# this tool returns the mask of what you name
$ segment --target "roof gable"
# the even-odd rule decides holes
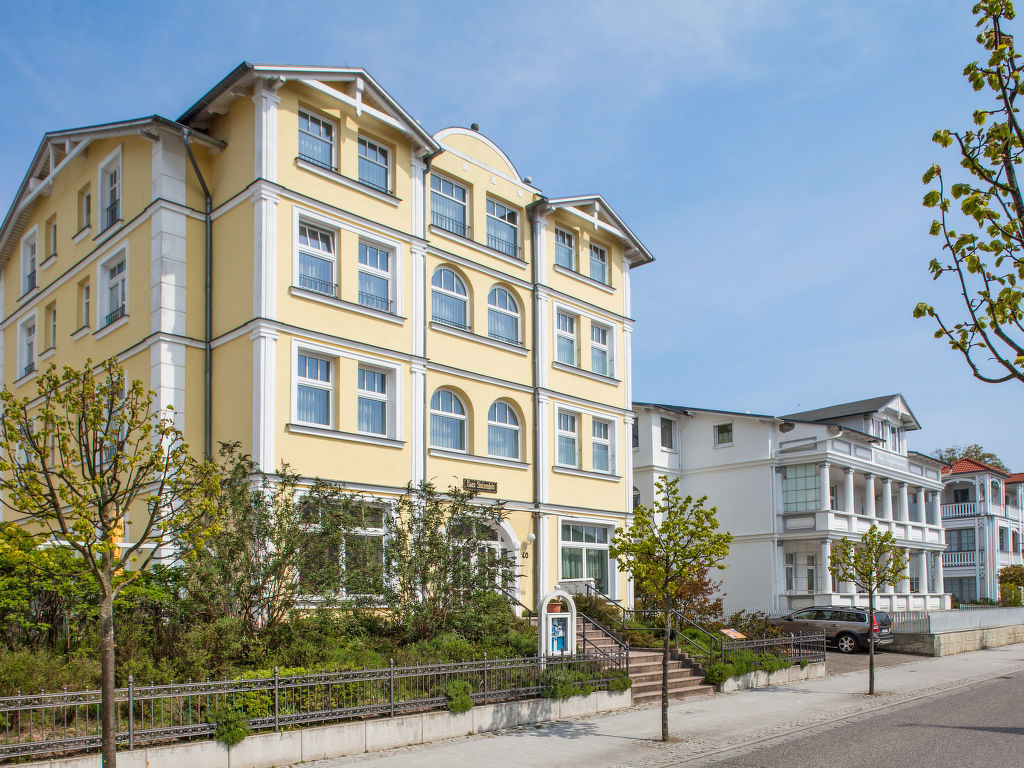
[[[595,230],[600,229],[618,238],[628,246],[625,250],[626,257],[634,267],[654,261],[654,257],[639,239],[601,195],[587,195],[547,199],[539,202],[541,210],[551,211],[556,210],[564,210],[577,216],[581,219],[592,224]]]
[[[986,472],[993,473],[1005,478],[1013,477],[1009,473],[973,458],[963,457],[954,461],[952,465],[948,465],[941,471],[945,475],[963,474],[981,472]]]
[[[905,425],[908,430],[919,429],[920,425],[901,394],[893,394],[860,400],[796,413],[786,414],[783,418],[807,421],[830,421],[851,416],[873,414],[888,410],[895,414]]]

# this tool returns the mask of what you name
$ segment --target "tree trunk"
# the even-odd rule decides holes
[[[99,611],[101,679],[102,764],[103,768],[116,768],[116,737],[115,660],[113,614],[113,597],[112,588],[109,582],[101,587]]]
[[[868,632],[869,640],[869,684],[868,695],[874,695],[875,691],[875,652],[874,629],[874,609],[873,605],[874,599],[874,590],[869,590],[869,597]]]
[[[668,720],[669,692],[669,679],[668,675],[670,644],[671,612],[671,600],[666,596],[664,608],[664,616],[665,620],[664,627],[662,671],[661,729],[662,741],[668,741],[669,737]]]

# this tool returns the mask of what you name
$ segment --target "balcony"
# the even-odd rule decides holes
[[[328,296],[333,298],[337,298],[337,284],[306,274],[299,274],[299,287],[317,293]]]
[[[949,519],[968,518],[977,516],[977,508],[975,502],[960,502],[962,503],[944,504],[941,507],[941,514],[943,519]]]
[[[942,528],[933,523],[910,520],[896,520],[834,510],[817,510],[805,512],[783,512],[784,528],[785,532],[814,531],[830,531],[845,534],[863,534],[874,525],[881,531],[891,531],[900,542],[919,542],[923,544],[943,545]]]
[[[943,567],[974,567],[976,563],[975,551],[953,551],[951,552],[944,552],[942,556]]]
[[[375,294],[360,291],[358,295],[358,300],[360,305],[364,306],[384,312],[392,313],[392,301],[388,298],[379,296]]]
[[[516,243],[489,233],[487,239],[487,243],[488,247],[499,252],[518,260],[522,260],[520,253],[520,248]]]
[[[470,227],[461,220],[447,216],[437,211],[432,211],[431,218],[432,225],[438,228],[466,238],[470,238]]]
[[[114,309],[105,316],[104,327],[109,325],[125,316],[125,305],[122,304]]]

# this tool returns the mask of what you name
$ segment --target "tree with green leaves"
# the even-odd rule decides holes
[[[937,163],[924,172],[923,182],[934,186],[924,195],[924,205],[938,210],[938,218],[931,223],[930,234],[939,238],[946,256],[931,260],[929,267],[934,280],[950,274],[967,315],[953,321],[926,302],[916,304],[914,317],[932,317],[938,325],[934,337],[944,340],[962,356],[975,378],[992,384],[1024,378],[1024,200],[1017,172],[1024,156],[1024,129],[1019,118],[1015,99],[1024,92],[1024,65],[1005,26],[1016,17],[1010,0],[982,0],[972,7],[980,30],[976,40],[987,51],[985,61],[968,63],[963,72],[975,91],[985,91],[989,100],[973,112],[974,128],[964,131],[938,130],[932,140],[945,149],[955,144],[965,176],[947,185],[947,175]],[[952,201],[959,201],[960,216],[955,215]]]
[[[94,369],[91,359],[80,370],[66,365],[60,373],[53,365],[38,375],[36,396],[18,398],[5,387],[0,397],[0,489],[3,501],[30,534],[55,545],[68,547],[80,558],[82,570],[90,576],[98,607],[102,698],[102,757],[105,768],[115,766],[115,677],[114,604],[120,593],[140,572],[157,559],[167,563],[196,548],[216,522],[215,496],[218,482],[214,465],[194,458],[170,414],[153,411],[154,393],[137,380],[130,380],[115,359],[109,359]]]
[[[652,506],[639,505],[634,508],[632,521],[628,528],[617,530],[610,543],[610,555],[617,560],[619,567],[631,575],[636,589],[658,604],[663,614],[664,632],[662,670],[662,741],[668,741],[668,670],[670,639],[674,605],[691,595],[693,582],[705,579],[708,570],[713,568],[724,569],[722,561],[728,554],[733,537],[729,532],[718,532],[717,508],[706,506],[707,497],[680,496],[677,479],[669,479],[663,476],[656,482],[656,499]]]
[[[1009,469],[996,454],[985,450],[980,444],[975,443],[967,445],[955,445],[948,448],[934,450],[932,455],[938,460],[950,465],[962,458],[968,458],[976,460],[1009,473]]]
[[[875,524],[857,541],[845,538],[833,544],[828,566],[830,572],[837,580],[852,583],[859,589],[867,594],[869,626],[869,695],[875,694],[875,643],[874,639],[875,613],[875,596],[884,585],[894,585],[904,579],[908,561],[907,550],[896,545],[892,531],[881,531]]]

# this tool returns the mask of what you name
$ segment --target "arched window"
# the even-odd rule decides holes
[[[492,338],[507,342],[519,344],[519,310],[518,305],[509,290],[495,285],[488,294],[488,335]]]
[[[465,329],[469,327],[467,319],[468,311],[468,293],[463,281],[451,268],[441,267],[434,271],[432,279],[432,320],[447,325]]]
[[[488,455],[512,459],[519,459],[520,455],[519,440],[519,422],[514,409],[504,401],[496,401],[491,406],[488,413]]]
[[[432,446],[445,449],[466,451],[466,410],[458,396],[448,389],[437,389],[431,398],[430,431],[430,441]]]

